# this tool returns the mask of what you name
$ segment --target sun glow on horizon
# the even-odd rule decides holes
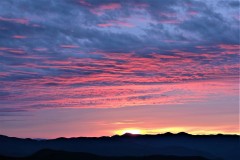
[[[188,127],[173,127],[171,128],[159,128],[155,129],[133,128],[127,128],[116,130],[115,129],[114,134],[121,135],[123,135],[127,133],[134,134],[153,134],[151,135],[159,134],[163,134],[169,132],[174,133],[172,134],[177,134],[181,132],[183,132],[194,135],[203,135],[220,134],[235,134],[239,135],[239,132],[225,132],[221,130],[207,129],[199,129]]]
[[[115,131],[115,134],[120,135],[127,134],[125,133],[136,134],[143,134],[142,130],[133,128],[127,128],[129,129],[124,129]]]

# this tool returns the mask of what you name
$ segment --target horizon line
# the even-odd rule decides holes
[[[23,137],[19,137],[4,135],[0,134],[0,136],[11,138],[25,139],[40,140],[53,140],[60,139],[65,138],[63,139],[80,138],[111,138],[119,136],[119,137],[123,136],[127,137],[131,137],[146,136],[157,136],[170,134],[173,135],[183,135],[198,136],[240,136],[240,132],[239,134],[230,134],[220,133],[204,134],[193,134],[185,132],[172,133],[172,132],[159,133],[153,134],[136,134],[125,132],[127,133],[121,134],[117,134],[109,136],[92,136],[86,137],[88,136],[70,137],[63,137],[49,138],[35,138]]]

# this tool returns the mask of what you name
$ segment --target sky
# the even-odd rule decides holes
[[[239,11],[240,1],[229,0],[121,0],[4,0],[0,0],[0,134],[4,135],[20,137],[38,138],[110,136],[116,134],[121,134],[133,130],[142,134],[155,134],[167,132],[185,132],[193,134],[240,134],[239,127],[239,59],[240,35],[239,31],[240,15]]]

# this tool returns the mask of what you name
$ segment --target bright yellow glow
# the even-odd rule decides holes
[[[124,133],[139,134],[158,134],[163,134],[167,132],[170,132],[176,134],[180,132],[184,132],[195,135],[200,134],[200,135],[209,134],[213,134],[224,133],[223,131],[211,129],[200,130],[196,128],[186,127],[171,127],[167,128],[158,128],[154,129],[136,128],[127,128],[116,130],[115,129],[114,134],[121,135],[126,134]],[[227,133],[227,131],[225,134],[239,134],[239,133],[232,132],[234,133],[229,132]]]
[[[188,131],[187,128],[179,127],[170,127],[172,128],[167,128],[153,129],[147,130],[144,132],[151,134],[162,134],[168,132],[174,133],[175,134],[181,132],[187,132]]]
[[[139,129],[127,128],[129,129],[124,129],[115,131],[115,134],[120,135],[122,135],[126,133],[137,134],[142,134],[142,131]]]

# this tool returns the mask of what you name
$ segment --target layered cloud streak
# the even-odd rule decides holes
[[[220,89],[221,96],[236,96],[239,62],[239,1],[233,1],[173,1],[117,1],[113,0],[99,1],[94,0],[48,1],[21,1],[1,0],[0,5],[0,90],[1,112],[60,107],[83,108],[111,108],[142,105],[186,103],[192,101],[204,100],[215,91]],[[199,91],[200,86],[210,85],[209,90]]]

